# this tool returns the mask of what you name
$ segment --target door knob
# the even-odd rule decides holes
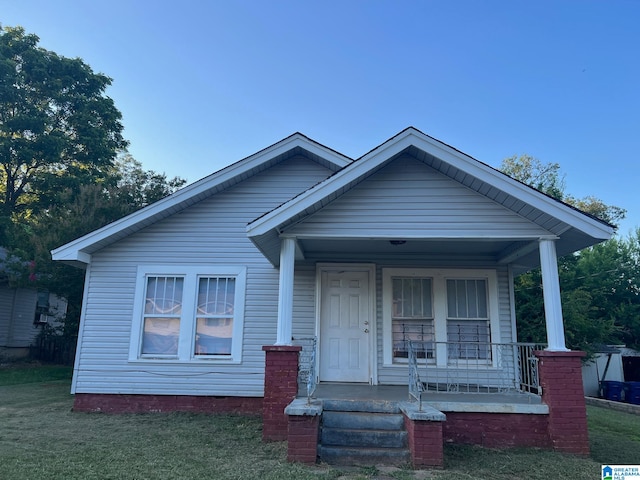
[[[369,331],[369,329],[368,328],[364,330],[364,333],[368,333]]]

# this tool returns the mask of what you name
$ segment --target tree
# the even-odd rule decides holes
[[[112,80],[107,76],[94,73],[91,68],[79,58],[71,59],[38,47],[39,37],[26,33],[22,27],[0,27],[0,192],[2,196],[0,215],[6,219],[39,206],[44,209],[48,204],[47,196],[52,190],[41,189],[42,185],[56,185],[61,178],[82,177],[84,183],[101,178],[103,169],[111,167],[118,151],[128,145],[122,136],[121,115],[105,92]]]
[[[542,192],[557,199],[562,200],[564,195],[565,183],[564,176],[560,176],[560,165],[557,163],[550,163],[544,164],[538,159],[526,154],[509,157],[503,160],[500,170],[504,173],[521,182],[533,187]]]
[[[558,263],[566,338],[569,347],[593,352],[601,344],[622,342],[632,346],[640,346],[640,266],[640,230],[627,240],[616,238],[559,259]],[[564,190],[564,180],[558,164],[545,164],[528,155],[506,158],[502,166],[503,172],[581,210],[614,225],[625,216],[625,210],[615,206],[611,206],[592,196],[580,199],[567,195]],[[541,277],[540,270],[536,269],[519,276],[515,280],[516,313],[518,318],[518,336],[520,340],[542,342],[546,341]]]
[[[500,170],[504,173],[519,181],[535,188],[543,193],[573,206],[616,227],[619,221],[624,219],[626,215],[626,210],[620,207],[607,205],[601,200],[593,196],[588,196],[582,199],[578,199],[565,193],[565,177],[561,173],[559,163],[543,163],[538,159],[526,154],[522,155],[509,157],[503,160]]]
[[[24,234],[20,243],[13,246],[12,253],[16,259],[13,271],[13,285],[35,287],[54,292],[68,300],[68,311],[64,326],[64,334],[75,335],[79,324],[84,278],[83,270],[51,260],[50,250],[101,227],[167,196],[183,186],[186,181],[178,177],[169,178],[152,170],[144,170],[141,164],[126,152],[120,156],[109,173],[100,182],[82,185],[77,189],[68,188],[58,193],[56,202],[34,215],[27,221],[23,219],[18,225]]]
[[[11,284],[49,290],[68,299],[69,309],[65,322],[65,334],[72,335],[77,332],[83,288],[84,271],[51,261],[50,250],[120,218],[173,192],[185,184],[185,180],[178,178],[168,179],[165,174],[144,170],[141,164],[124,150],[127,144],[122,135],[121,115],[105,92],[111,81],[109,77],[96,73],[80,59],[69,59],[39,47],[37,36],[25,33],[24,28],[0,28],[0,245],[10,250]]]
[[[118,198],[120,203],[125,204],[134,210],[148,205],[167,196],[183,186],[187,181],[179,177],[168,179],[166,174],[144,169],[141,163],[128,153],[123,153],[117,157],[114,169],[110,176],[112,180],[112,186],[117,188],[111,193]]]

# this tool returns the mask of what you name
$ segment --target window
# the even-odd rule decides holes
[[[130,360],[156,360],[189,361],[214,360],[239,361],[242,350],[242,330],[244,310],[244,294],[246,271],[245,267],[155,267],[145,266],[139,268],[135,300],[134,318],[129,356]]]
[[[235,301],[235,278],[229,277],[199,277],[195,341],[195,355],[230,355],[231,351]]]
[[[422,350],[417,351],[418,357],[439,365],[446,365],[447,358],[491,360],[490,341],[499,341],[497,278],[496,270],[384,268],[383,273],[383,343],[384,365],[406,364],[408,353],[408,341],[422,341]]]
[[[148,276],[146,284],[146,293],[144,303],[143,334],[141,355],[177,355],[182,311],[182,299],[184,278],[178,277],[170,277]]]
[[[449,358],[468,359],[490,359],[490,347],[491,337],[487,301],[487,279],[447,279],[447,340],[449,344]]]
[[[412,340],[417,341],[434,341],[432,299],[432,282],[430,278],[420,278],[392,277],[392,326],[393,348],[393,358],[408,358],[408,342]],[[426,348],[417,355],[422,358],[433,356],[433,349]]]

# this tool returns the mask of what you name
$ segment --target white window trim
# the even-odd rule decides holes
[[[247,267],[238,266],[214,265],[185,266],[173,265],[140,265],[137,270],[129,353],[129,362],[160,363],[199,363],[204,362],[241,363],[242,358],[243,332]],[[144,316],[144,300],[146,285],[146,281],[149,276],[155,276],[180,277],[184,278],[183,293],[183,308],[180,322],[178,354],[174,356],[141,356],[141,346],[143,334]],[[196,330],[196,318],[195,311],[197,299],[198,279],[203,277],[230,277],[235,278],[235,298],[233,322],[231,355],[194,355],[194,342]]]
[[[491,341],[497,343],[501,342],[498,293],[497,272],[492,269],[444,269],[422,268],[382,268],[382,310],[383,332],[383,366],[388,367],[393,367],[406,369],[406,362],[393,362],[392,321],[392,277],[423,277],[432,279],[435,342],[447,342],[447,298],[446,279],[487,279],[488,311],[490,323]],[[435,354],[439,366],[446,366],[446,356]]]

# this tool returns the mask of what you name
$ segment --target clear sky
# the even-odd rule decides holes
[[[133,0],[0,0],[0,22],[5,26],[21,25],[41,38],[40,46],[68,57],[80,57],[95,70],[114,78],[108,92],[121,112],[131,153],[144,167],[194,181],[298,131],[355,159],[410,125],[497,168],[505,157],[527,153],[545,162],[559,162],[566,177],[567,192],[579,198],[590,194],[628,210],[628,217],[619,230],[625,235],[640,222],[640,0],[434,1],[323,0],[319,1]]]

